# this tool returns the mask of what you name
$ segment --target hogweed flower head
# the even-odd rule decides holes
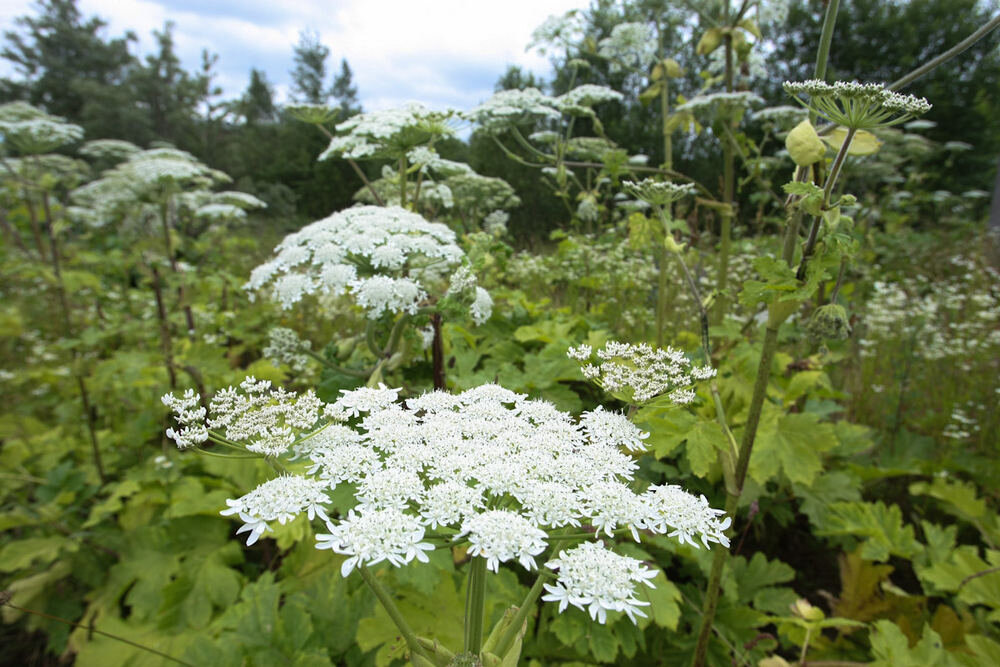
[[[651,603],[635,599],[636,585],[643,584],[651,588],[655,587],[651,580],[656,576],[656,572],[646,567],[639,560],[614,553],[606,548],[602,541],[583,543],[573,549],[560,551],[558,557],[548,562],[546,566],[559,572],[555,585],[543,584],[547,594],[541,598],[545,601],[559,602],[559,612],[564,611],[570,604],[590,613],[591,618],[602,624],[606,623],[608,611],[624,612],[635,623],[636,616],[646,617],[640,608]]]
[[[470,556],[484,559],[490,571],[513,561],[528,569],[538,569],[552,529],[588,525],[609,535],[626,530],[638,541],[641,531],[673,535],[689,544],[727,543],[724,533],[730,522],[704,500],[675,486],[653,487],[640,494],[631,489],[637,465],[629,451],[640,450],[646,435],[620,414],[599,409],[575,419],[551,405],[490,383],[453,395],[438,390],[398,403],[398,390],[382,386],[343,391],[340,398],[328,405],[309,395],[297,396],[250,378],[241,391],[225,390],[212,399],[207,421],[194,394],[164,399],[188,425],[202,424],[253,450],[258,423],[270,421],[253,414],[275,408],[293,443],[283,453],[299,462],[301,473],[277,478],[228,503],[227,515],[239,514],[251,544],[270,529],[270,522],[286,523],[302,512],[326,520],[328,532],[317,536],[317,547],[348,556],[341,573],[384,561],[398,567],[416,560],[425,561],[433,541],[426,531],[445,529],[452,545],[468,545]],[[564,551],[545,565],[561,573],[549,591],[553,601],[587,607],[595,619],[605,623],[607,611],[622,611],[634,621],[642,604],[632,595],[635,583],[648,583],[653,574],[634,560],[612,554],[600,542]],[[326,516],[324,508],[335,489],[348,484],[355,498],[341,518]],[[308,424],[320,414],[320,426]]]
[[[651,205],[665,207],[680,200],[696,191],[696,186],[692,184],[679,184],[668,181],[660,181],[650,178],[646,178],[639,182],[627,181],[622,182],[623,189],[638,199]]]
[[[569,348],[567,353],[570,358],[584,363],[581,370],[586,378],[593,381],[609,392],[621,394],[634,403],[644,403],[664,394],[672,403],[683,404],[692,402],[696,396],[692,385],[699,380],[711,379],[717,372],[709,366],[694,366],[684,353],[671,347],[663,349],[653,347],[645,343],[635,345],[612,341],[596,352],[597,362],[592,362],[593,350],[588,344]]]
[[[829,121],[849,129],[868,130],[900,124],[925,113],[932,108],[925,98],[896,93],[887,89],[880,83],[839,82],[829,83],[818,80],[808,80],[803,82],[785,82],[783,88],[798,102]],[[810,97],[808,102],[802,99],[801,94]]]
[[[429,284],[441,281],[460,264],[465,254],[457,244],[455,233],[443,224],[430,222],[418,214],[399,207],[360,206],[336,213],[287,236],[276,248],[277,253],[273,259],[255,268],[244,288],[258,292],[269,285],[272,297],[288,309],[307,295],[334,296],[350,294],[371,320],[387,312],[416,314],[419,305],[427,298]],[[479,306],[472,310],[473,319],[481,319],[486,301],[479,299]]]

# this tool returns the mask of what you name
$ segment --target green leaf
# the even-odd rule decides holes
[[[676,630],[680,618],[681,610],[679,604],[682,596],[679,589],[660,571],[652,580],[655,588],[644,586],[639,587],[636,598],[652,603],[649,607],[644,608],[657,626],[671,630]]]
[[[853,536],[862,541],[861,556],[866,559],[880,562],[888,560],[890,555],[910,558],[921,551],[921,547],[914,537],[914,529],[912,525],[904,525],[900,508],[895,505],[887,506],[880,501],[876,503],[858,502],[843,502],[832,505],[823,525],[816,531],[819,536]]]
[[[650,407],[644,407],[635,414],[635,422],[638,427],[650,433],[650,437],[644,442],[656,458],[663,458],[669,456],[687,437],[692,428],[698,423],[698,418],[686,410],[675,408],[666,410]]]
[[[730,562],[733,578],[736,584],[737,594],[737,599],[744,603],[752,601],[759,592],[775,584],[791,582],[795,576],[795,570],[790,566],[778,560],[769,561],[763,554],[758,552],[748,561],[742,557],[733,558]]]
[[[957,664],[945,649],[939,635],[931,629],[929,625],[925,625],[921,639],[914,647],[910,648],[908,638],[897,625],[887,620],[880,620],[875,623],[875,629],[870,638],[873,656],[877,659],[871,665],[875,667],[949,667]]]
[[[712,467],[718,460],[718,452],[724,451],[728,445],[726,437],[719,424],[715,421],[699,420],[687,434],[686,452],[693,474],[699,477],[707,477]]]
[[[926,585],[930,585],[930,593],[947,592],[956,592],[957,599],[970,605],[982,604],[1000,610],[1000,551],[986,550],[987,561],[982,559],[976,546],[964,545],[955,549],[945,561],[936,563],[926,568],[916,568],[918,577]]]
[[[12,572],[29,567],[33,563],[37,561],[43,566],[47,566],[57,559],[63,551],[74,552],[78,549],[78,543],[65,537],[59,536],[30,538],[7,543],[0,551],[0,572]]]
[[[823,525],[827,514],[831,505],[840,502],[861,500],[861,479],[847,471],[836,471],[821,474],[815,477],[810,485],[794,484],[793,489],[796,496],[803,500],[799,510],[807,516],[813,526]]]
[[[813,413],[797,413],[782,415],[774,410],[768,410],[759,428],[751,458],[749,472],[754,479],[762,484],[776,475],[779,466],[789,481],[809,486],[823,467],[821,454],[834,448],[837,443],[832,426],[822,421]]]
[[[608,626],[604,624],[591,623],[589,630],[588,643],[591,654],[596,661],[609,663],[614,661],[619,649],[619,642]]]

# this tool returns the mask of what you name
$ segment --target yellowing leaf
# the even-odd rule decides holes
[[[699,41],[695,51],[699,55],[708,55],[721,45],[723,34],[721,28],[709,28],[703,35]]]
[[[801,122],[787,134],[785,141],[785,146],[793,160],[798,166],[808,166],[824,158],[827,149],[825,145],[808,119]]]
[[[871,155],[877,153],[883,143],[873,134],[864,130],[858,130],[855,133],[848,151],[848,155],[860,156]],[[836,151],[839,151],[847,135],[847,129],[842,127],[838,127],[820,138]]]

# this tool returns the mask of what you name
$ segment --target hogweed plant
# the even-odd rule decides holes
[[[345,295],[364,311],[367,322],[364,340],[375,361],[367,368],[345,368],[312,352],[303,342],[298,344],[285,334],[272,338],[271,348],[276,357],[287,358],[307,355],[344,374],[378,384],[386,372],[395,370],[403,363],[402,336],[408,325],[432,326],[435,384],[443,389],[444,368],[439,346],[442,314],[465,311],[475,324],[483,324],[492,314],[493,302],[488,292],[477,284],[476,277],[464,263],[465,253],[457,244],[456,234],[444,224],[428,222],[420,215],[398,207],[361,206],[341,211],[289,235],[277,246],[275,257],[254,269],[244,287],[253,293],[265,292],[287,310],[310,294],[329,302]]]
[[[359,572],[406,641],[413,664],[445,666],[463,657],[487,665],[516,664],[528,618],[538,600],[557,603],[559,613],[574,605],[602,625],[617,613],[634,621],[646,615],[644,593],[656,572],[641,561],[616,552],[614,539],[621,534],[639,542],[643,533],[666,535],[693,546],[730,545],[725,533],[731,520],[705,500],[671,484],[636,488],[634,455],[643,451],[646,436],[624,415],[599,408],[574,419],[549,403],[489,383],[454,395],[438,391],[399,401],[400,390],[380,386],[344,391],[334,403],[324,403],[311,392],[294,394],[249,377],[237,388],[231,387],[212,396],[208,411],[194,391],[162,397],[181,427],[167,432],[179,447],[233,458],[264,457],[277,475],[239,498],[228,500],[222,515],[239,517],[249,546],[263,535],[301,515],[324,522],[327,532],[315,535],[316,547],[344,557],[339,568],[343,577]],[[447,647],[432,637],[416,636],[374,567],[382,562],[397,568],[428,560],[430,551],[467,552],[464,645]],[[483,620],[490,573],[503,566],[518,566],[536,578],[524,600],[487,633]],[[708,375],[696,369],[671,376],[668,383]],[[638,376],[632,382],[640,391],[660,391]],[[672,356],[664,368],[678,368],[681,360]],[[608,352],[618,357],[633,349],[625,347]],[[646,372],[659,377],[660,366],[649,366]],[[670,396],[685,401],[683,391]]]

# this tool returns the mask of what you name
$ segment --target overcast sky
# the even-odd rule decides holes
[[[272,0],[78,0],[83,16],[99,15],[109,23],[104,37],[118,36],[131,29],[140,37],[136,52],[142,56],[154,48],[150,31],[161,29],[166,21],[174,21],[176,49],[186,69],[198,70],[203,47],[219,55],[216,83],[222,87],[226,97],[237,97],[246,87],[251,66],[265,71],[280,101],[284,100],[290,84],[293,50],[302,29],[314,30],[331,52],[328,71],[338,71],[341,57],[348,59],[363,107],[368,110],[387,108],[412,100],[434,107],[453,106],[466,109],[489,97],[497,79],[511,63],[546,76],[550,69],[545,57],[524,51],[533,30],[549,15],[589,5],[589,0],[302,0],[283,3]],[[31,0],[0,0],[0,24],[6,31],[14,27],[14,17],[35,13]],[[0,61],[0,73],[8,77],[14,72],[6,61]]]

